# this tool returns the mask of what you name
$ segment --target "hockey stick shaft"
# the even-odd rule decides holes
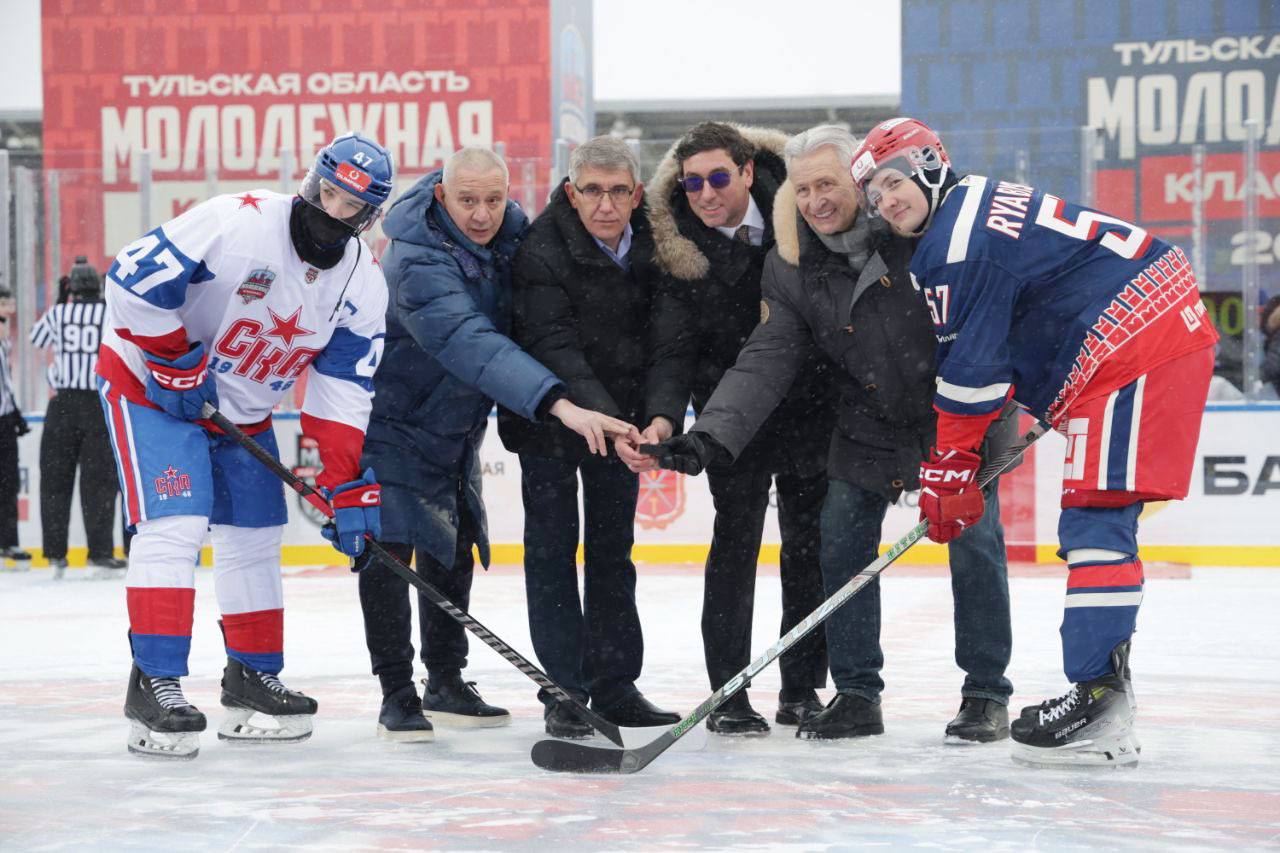
[[[557,700],[571,702],[579,716],[616,745],[625,746],[618,726],[604,719],[570,694],[541,670],[470,615],[452,602],[442,593],[368,535],[366,545],[375,558],[424,595]],[[202,415],[258,460],[282,481],[326,516],[332,518],[334,512],[326,499],[315,489],[282,464],[269,452],[210,404],[206,402]]]
[[[583,745],[544,741],[535,744],[534,761],[545,769],[575,770],[601,772],[635,772],[645,767],[780,656],[828,618],[835,611],[926,535],[929,522],[921,521],[898,540],[882,555],[862,570],[767,649],[764,653],[712,694],[691,713],[649,744],[637,749],[603,750]],[[977,474],[978,488],[984,488],[1009,467],[1037,440],[1047,431],[1046,425],[1037,422],[1020,440],[986,462]],[[556,751],[579,758],[578,766],[553,766]],[[549,759],[546,763],[539,761],[540,755]]]

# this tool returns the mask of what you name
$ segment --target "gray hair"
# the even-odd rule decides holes
[[[443,170],[442,183],[448,188],[459,169],[486,172],[495,169],[500,171],[503,177],[504,183],[509,183],[509,170],[503,159],[490,149],[477,146],[469,146],[458,150],[446,161]]]
[[[859,144],[857,139],[844,126],[827,124],[818,126],[805,130],[788,140],[782,153],[789,172],[794,160],[811,154],[821,147],[828,146],[835,148],[842,165],[847,168],[852,165],[853,156]]]
[[[623,140],[613,136],[604,135],[593,138],[575,148],[570,156],[568,172],[570,181],[576,185],[583,168],[595,168],[605,171],[628,170],[634,183],[639,182],[640,166],[637,156]]]

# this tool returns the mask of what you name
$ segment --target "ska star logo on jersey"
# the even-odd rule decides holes
[[[266,296],[277,274],[267,269],[257,269],[252,271],[236,291],[245,305],[252,301],[260,299]]]
[[[237,209],[241,209],[245,207],[250,207],[261,214],[260,203],[266,199],[257,197],[248,192],[243,195],[235,197],[241,202]]]
[[[163,472],[161,476],[154,479],[155,491],[159,500],[163,501],[173,497],[191,497],[191,487],[190,476],[169,465]]]
[[[298,322],[301,312],[300,306],[287,318],[282,318],[269,308],[268,312],[274,325],[261,334],[265,336],[275,337],[282,341],[283,345],[286,349],[291,348],[294,338],[313,334],[312,330],[305,329]]]

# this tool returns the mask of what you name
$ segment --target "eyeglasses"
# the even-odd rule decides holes
[[[732,182],[733,172],[728,170],[720,169],[712,171],[707,177],[694,174],[683,177],[678,182],[687,194],[696,194],[703,189],[704,183],[709,185],[716,190],[721,190],[725,188]],[[738,174],[742,172],[743,167],[739,166],[737,170]]]
[[[574,184],[575,190],[588,201],[593,204],[598,204],[603,198],[607,194],[615,205],[621,205],[627,202],[634,191],[634,187],[630,187],[623,185],[617,185],[607,189],[595,184],[590,184],[585,187],[580,187]]]

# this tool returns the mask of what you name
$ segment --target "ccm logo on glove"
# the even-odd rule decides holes
[[[207,369],[202,361],[197,372],[191,373],[169,373],[155,367],[153,362],[151,366],[151,372],[158,384],[170,390],[179,391],[191,390],[203,384],[207,377]]]

